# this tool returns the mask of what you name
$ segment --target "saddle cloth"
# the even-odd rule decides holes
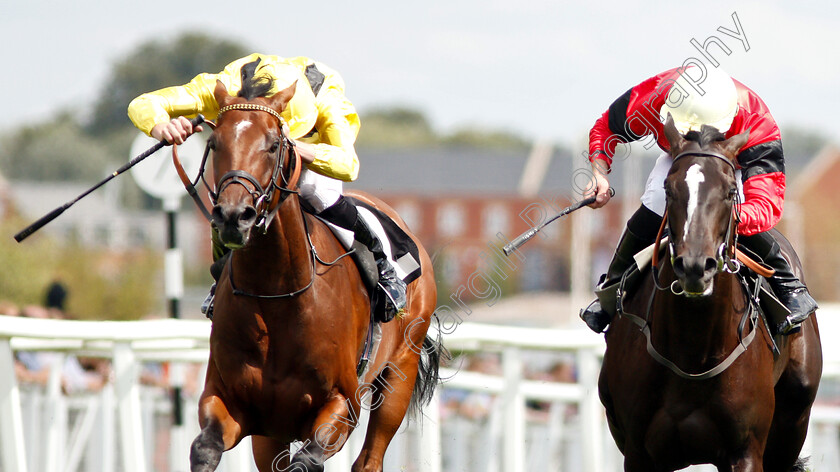
[[[356,207],[360,216],[364,219],[368,226],[381,242],[385,253],[400,278],[407,284],[418,278],[421,274],[421,267],[419,263],[419,252],[415,243],[402,228],[385,213],[353,197],[345,197]],[[345,248],[349,250],[353,246],[354,238],[353,232],[325,221]]]

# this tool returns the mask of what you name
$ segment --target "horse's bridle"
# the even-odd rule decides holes
[[[287,136],[283,129],[284,121],[278,112],[267,106],[249,103],[240,103],[222,107],[219,111],[219,116],[230,110],[250,110],[266,112],[277,118],[282,143],[277,149],[270,181],[265,189],[254,176],[244,170],[233,170],[225,173],[219,180],[214,191],[204,177],[205,167],[211,148],[209,139],[205,149],[198,176],[194,181],[190,181],[183,168],[177,155],[176,147],[173,147],[173,161],[180,178],[188,193],[194,200],[206,218],[212,222],[212,215],[198,196],[195,187],[200,179],[208,191],[211,203],[215,206],[221,193],[232,184],[242,185],[251,196],[257,213],[255,227],[265,233],[280,205],[289,194],[298,193],[297,188],[302,167],[300,155],[296,152],[294,141]],[[291,153],[293,161],[291,173],[288,181],[282,172],[286,159]],[[215,123],[207,121],[211,128],[216,128]],[[278,184],[278,179],[283,181]]]
[[[623,306],[624,287],[627,277],[627,272],[622,277],[617,303],[619,313],[638,326],[646,338],[646,350],[652,358],[678,376],[690,380],[703,380],[715,377],[725,371],[746,351],[758,332],[759,315],[754,302],[748,295],[747,299],[748,305],[738,324],[738,333],[739,343],[724,360],[704,372],[690,373],[683,370],[675,363],[658,352],[653,345],[650,324],[650,316],[657,291],[670,289],[675,296],[683,295],[685,291],[675,289],[674,281],[669,287],[660,287],[658,279],[658,265],[659,243],[668,218],[666,210],[656,240],[651,265],[655,289],[651,293],[647,307],[647,313],[644,318],[626,311]],[[739,221],[737,207],[739,200],[736,187],[729,223],[725,240],[718,251],[718,272],[736,273],[740,268],[740,263],[736,258],[737,233],[735,231],[735,224]],[[674,162],[685,156],[708,156],[724,160],[735,172],[736,166],[724,155],[707,151],[688,151],[674,157]],[[669,243],[673,265],[674,250],[673,237]],[[752,328],[748,334],[743,335],[749,321]]]
[[[726,234],[716,254],[718,272],[737,273],[742,265],[736,257],[737,237],[736,225],[741,221],[738,213],[739,195],[736,187],[732,190],[734,194],[730,211],[730,216]],[[686,151],[673,158],[673,162],[688,156],[704,156],[718,158],[732,168],[733,174],[737,171],[735,164],[723,154],[707,151]],[[654,282],[659,289],[664,289],[659,286],[657,273],[658,265],[659,244],[661,240],[664,229],[667,225],[667,208],[664,213],[662,223],[656,238],[653,256],[653,266]],[[676,249],[673,237],[669,239],[669,248],[672,266],[674,262]],[[674,287],[679,281],[674,281],[669,288],[676,295],[684,294],[683,290]]]

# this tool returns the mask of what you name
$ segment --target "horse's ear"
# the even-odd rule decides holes
[[[274,109],[278,111],[284,110],[289,102],[295,94],[297,81],[294,81],[290,86],[285,89],[278,92],[272,96],[269,100],[269,105]]]
[[[214,90],[214,96],[220,108],[224,107],[231,98],[224,84],[218,79]]]
[[[723,148],[729,155],[733,156],[737,156],[742,147],[747,143],[749,137],[750,131],[748,128],[747,130],[726,140],[722,144]]]
[[[676,127],[673,118],[669,112],[667,115],[665,123],[663,128],[665,136],[669,144],[670,150],[670,154],[673,156],[680,154],[687,141],[679,132]]]

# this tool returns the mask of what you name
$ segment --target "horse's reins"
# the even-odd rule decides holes
[[[625,311],[623,307],[623,294],[627,273],[623,276],[620,284],[618,302],[618,310],[621,315],[626,317],[639,327],[645,336],[647,351],[652,358],[682,378],[693,380],[703,380],[717,376],[731,366],[753,341],[758,330],[758,312],[749,296],[747,298],[748,307],[744,312],[738,326],[739,343],[731,353],[720,363],[704,372],[693,374],[684,371],[672,361],[660,354],[652,344],[649,320],[656,292],[670,289],[675,296],[684,295],[684,290],[674,289],[677,279],[668,287],[660,287],[658,274],[660,242],[667,223],[667,212],[666,210],[656,237],[651,265],[653,281],[655,288],[651,293],[645,318]],[[735,226],[739,220],[737,209],[739,200],[736,189],[736,197],[733,201],[730,218],[725,239],[718,251],[718,271],[734,274],[738,272],[742,263],[763,276],[770,276],[773,272],[769,272],[742,252],[737,250],[737,232]],[[717,157],[727,163],[735,173],[736,168],[734,163],[724,155],[706,151],[688,151],[680,154],[673,159],[674,163],[685,155]],[[742,336],[748,319],[752,325],[752,329],[746,337]],[[672,261],[675,253],[673,238],[669,238],[669,244]]]

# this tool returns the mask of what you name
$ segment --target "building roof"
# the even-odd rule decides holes
[[[519,193],[519,186],[531,150],[487,149],[456,147],[432,147],[412,149],[357,149],[362,168],[356,181],[346,184],[346,188],[363,190],[376,194],[387,194],[402,193],[460,196],[467,195],[515,195]],[[589,164],[582,155],[574,154],[567,150],[554,148],[539,189],[532,189],[531,194],[554,194],[573,195],[580,192],[576,188],[580,186],[580,169],[589,169]],[[659,153],[647,151],[634,151],[633,162],[647,168],[652,167],[654,159]],[[620,185],[624,174],[630,167],[626,161],[615,164],[609,180]],[[645,172],[634,184],[640,189],[644,183]]]
[[[357,151],[362,165],[358,179],[346,187],[366,190],[375,193],[423,193],[434,194],[445,193],[449,195],[484,194],[509,195],[517,193],[520,179],[529,155],[528,150],[504,150],[446,147],[420,149],[365,149]],[[554,150],[547,178],[544,182],[542,191],[558,191],[564,188],[558,183],[571,175],[568,152]]]

